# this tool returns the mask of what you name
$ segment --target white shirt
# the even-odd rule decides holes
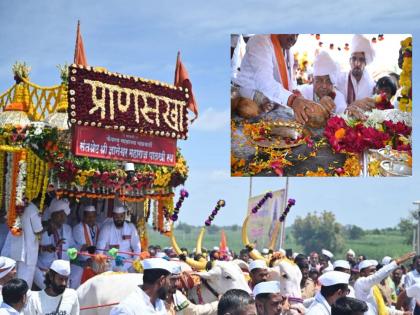
[[[2,302],[0,306],[0,315],[6,315],[13,314],[18,315],[21,313],[9,305],[3,302]]]
[[[111,309],[110,315],[163,315],[167,315],[167,311],[163,300],[157,299],[154,307],[152,304],[149,297],[140,287],[136,287],[135,291],[130,294],[116,306]]]
[[[65,243],[63,244],[61,253],[58,253],[58,251],[52,253],[44,251],[40,251],[38,258],[38,262],[37,264],[39,268],[44,269],[49,269],[53,261],[57,259],[70,260],[66,252],[67,248],[75,247],[75,243],[73,238],[72,231],[71,227],[67,224],[63,224],[62,228],[58,230],[59,239],[65,239]],[[42,246],[52,245],[56,247],[55,237],[54,239],[54,234],[48,235],[48,231],[44,231],[41,237],[40,244]]]
[[[17,261],[21,261],[28,265],[34,266],[37,262],[39,246],[39,241],[35,233],[39,233],[42,232],[43,228],[41,220],[41,216],[39,215],[38,208],[31,202],[25,209],[21,217],[22,223],[23,234],[20,236],[11,236],[10,258],[11,258]]]
[[[377,315],[377,307],[375,299],[373,293],[373,286],[378,284],[390,274],[393,270],[397,268],[397,263],[394,261],[389,264],[384,266],[373,274],[367,277],[359,277],[356,281],[354,285],[355,293],[355,298],[365,301],[368,305],[368,311],[364,314],[373,315]]]
[[[344,96],[341,92],[336,89],[334,89],[334,91],[336,95],[334,99],[334,102],[336,106],[335,113],[339,114],[344,112],[347,106],[347,104]],[[302,95],[305,99],[315,101],[314,97],[314,93],[313,84],[304,84],[306,85],[302,85],[298,86],[298,90],[302,93]]]
[[[420,283],[420,274],[417,270],[413,270],[409,272],[408,272],[405,277],[404,280],[404,287],[407,288],[411,287],[412,286],[417,283]],[[410,299],[410,310],[413,311],[415,307],[416,304],[415,299]]]
[[[112,220],[111,222],[108,222],[102,226],[100,231],[99,236],[97,243],[98,252],[102,254],[105,252],[101,250],[108,250],[113,247],[117,247],[119,251],[132,252],[138,254],[141,252],[139,236],[135,227],[134,224],[124,221],[124,224],[122,228],[117,228]],[[123,257],[125,259],[135,259],[140,257],[134,256],[120,253],[118,255]],[[124,269],[127,270],[131,265],[130,263],[124,263]],[[115,260],[113,260],[112,265],[113,269],[119,269],[119,267],[115,265]]]
[[[246,47],[246,52],[241,64],[241,68],[234,82],[240,86],[240,91],[241,96],[251,99],[253,99],[255,91],[259,91],[272,101],[284,106],[288,111],[292,110],[287,107],[287,101],[296,85],[293,70],[294,57],[290,50],[286,50],[285,59],[289,61],[288,78],[289,76],[289,90],[284,89],[273,45],[271,39],[270,35],[255,35],[250,38]]]
[[[98,238],[99,231],[99,227],[96,223],[92,228],[86,224],[82,222],[79,223],[73,227],[73,237],[76,244],[77,249],[80,249],[84,245],[96,246]],[[86,260],[90,257],[81,255],[77,258],[80,260]],[[86,239],[85,232],[85,227],[87,232],[87,238],[89,239]]]
[[[80,309],[79,303],[76,291],[67,287],[63,294],[58,296],[53,297],[48,295],[45,290],[34,292],[31,295],[28,300],[28,303],[24,310],[24,315],[54,315],[58,305],[61,298],[62,297],[61,303],[59,309],[59,315],[79,315]]]
[[[365,69],[361,78],[359,82],[353,77],[353,75],[350,76],[352,81],[355,94],[355,100],[359,100],[364,98],[373,96],[373,92],[375,85],[375,83],[370,75],[366,69]],[[349,71],[343,72],[338,76],[337,89],[342,92],[347,102],[348,85]]]
[[[306,315],[330,315],[331,313],[331,307],[328,303],[324,296],[319,292],[315,295],[315,299],[306,313]]]

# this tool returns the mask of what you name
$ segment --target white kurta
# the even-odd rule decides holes
[[[314,301],[311,305],[306,313],[306,315],[330,315],[331,313],[331,307],[328,303],[324,296],[319,292],[315,295],[315,299]]]
[[[334,101],[334,102],[336,106],[335,113],[337,114],[344,113],[345,109],[347,108],[347,104],[343,94],[339,91],[337,89],[333,89],[336,94]],[[314,93],[313,84],[304,84],[306,85],[302,85],[298,86],[298,90],[301,92],[303,97],[308,100],[315,101],[314,97]]]
[[[73,229],[73,237],[77,247],[79,250],[83,245],[92,246],[96,246],[98,238],[99,232],[99,226],[95,223],[94,227],[90,227],[86,224],[82,222],[80,222],[80,223],[74,226]],[[80,259],[85,260],[89,258],[85,256],[86,257],[81,256]],[[85,233],[85,228],[86,230],[87,233]]]
[[[67,288],[62,295],[57,296],[53,297],[46,294],[44,290],[40,291],[33,292],[29,298],[27,305],[24,310],[24,315],[45,315],[56,314],[55,312],[62,296],[61,303],[57,314],[70,315],[80,315],[80,308],[78,299],[76,291],[72,289]]]
[[[355,78],[351,74],[351,79],[353,84],[355,95],[355,100],[359,100],[368,97],[372,97],[374,93],[373,93],[375,85],[374,81],[366,69],[365,68],[361,79],[358,83]],[[337,89],[343,94],[347,103],[348,84],[349,72],[348,72],[343,72],[338,76]]]
[[[42,232],[43,228],[40,214],[39,216],[38,208],[31,202],[25,209],[21,217],[22,223],[23,234],[17,237],[10,235],[10,258],[16,260],[17,264],[17,277],[24,280],[28,283],[29,288],[31,288],[33,280],[38,257],[39,241],[36,233]]]
[[[62,247],[62,251],[58,252],[58,251],[50,253],[51,252],[41,251],[39,252],[37,266],[35,273],[35,277],[34,281],[36,285],[42,289],[46,288],[43,282],[45,275],[46,270],[48,270],[54,260],[61,259],[66,260],[70,260],[66,252],[67,248],[75,247],[76,245],[74,241],[71,226],[64,224],[58,232],[58,239],[65,239],[65,243],[63,243]],[[48,235],[47,230],[42,234],[40,242],[40,246],[57,245],[55,239],[54,234]],[[74,268],[74,265],[71,265],[72,269]]]
[[[104,253],[103,250],[107,251],[114,247],[122,251],[128,252],[132,252],[136,254],[140,254],[141,250],[139,237],[137,231],[135,227],[132,223],[124,222],[123,228],[116,228],[116,227],[113,221],[108,222],[102,226],[100,231],[99,236],[97,243],[98,253]],[[139,256],[134,256],[121,253],[117,254],[125,259],[135,259]],[[115,265],[115,259],[112,262],[112,267],[115,271],[121,269],[121,267]],[[124,263],[123,270],[127,270],[131,267],[132,263]]]
[[[167,315],[167,312],[164,301],[159,299],[156,300],[155,306],[153,306],[148,295],[139,287],[137,288],[116,306],[111,310],[110,315]]]
[[[295,79],[293,73],[293,68],[294,58],[290,50],[285,50],[286,54],[285,59],[289,61],[289,69],[288,73],[289,81],[289,90],[286,90],[283,86],[278,65],[270,35],[255,35],[250,38],[246,47],[246,52],[241,64],[241,68],[234,82],[241,87],[239,93],[245,98],[253,99],[255,91],[259,91],[272,101],[283,106],[282,109],[292,113],[292,110],[287,105],[287,101],[292,93],[290,91],[296,88]]]
[[[404,284],[405,288],[408,288],[414,285],[415,284],[420,283],[420,273],[416,270],[414,270],[407,273],[404,279]],[[410,299],[410,310],[413,311],[415,307],[416,303],[415,299]]]
[[[355,298],[365,301],[368,305],[368,311],[364,314],[371,315],[377,315],[377,307],[375,299],[373,293],[373,286],[378,284],[390,274],[393,270],[397,268],[397,263],[394,261],[389,264],[384,266],[373,274],[367,277],[359,277],[356,281],[354,285],[355,293]],[[389,308],[390,314],[395,314]]]
[[[13,315],[17,315],[22,314],[15,309],[9,305],[3,302],[2,302],[0,306],[0,315],[7,315],[11,314]]]

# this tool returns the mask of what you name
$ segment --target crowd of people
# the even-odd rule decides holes
[[[138,234],[133,224],[126,221],[126,208],[115,205],[112,217],[99,224],[96,217],[96,207],[89,205],[83,207],[82,221],[71,228],[66,222],[70,209],[68,201],[53,199],[42,218],[38,214],[37,207],[33,202],[25,208],[23,219],[24,234],[20,236],[7,235],[0,258],[1,314],[78,314],[83,312],[76,289],[83,282],[101,271],[138,272],[130,259],[142,258],[143,283],[110,309],[110,314],[235,314],[259,315],[294,314],[417,314],[420,310],[420,256],[410,253],[396,259],[386,256],[379,263],[362,255],[357,256],[351,248],[344,259],[334,260],[334,255],[326,249],[306,255],[283,250],[273,253],[267,249],[261,250],[261,257],[253,259],[249,249],[243,249],[237,255],[228,249],[215,247],[209,251],[202,249],[199,255],[185,248],[181,248],[182,254],[178,255],[172,247],[162,248],[158,245],[141,250]],[[220,261],[229,262],[241,269],[243,276],[248,282],[247,291],[235,288],[220,294],[217,300],[210,303],[200,304],[190,299],[181,284],[183,274],[180,263],[190,257],[197,261],[205,259],[210,267]],[[286,260],[299,270],[300,297],[288,295],[278,278],[287,277],[276,264],[277,260]],[[102,271],[93,268],[94,256],[116,247],[124,257],[119,263],[113,258]],[[75,247],[79,254],[76,259],[70,259],[67,249]],[[87,278],[85,270],[96,271]],[[413,262],[408,267],[405,262]]]
[[[266,113],[274,111],[284,119],[294,119],[300,123],[305,124],[312,119],[316,119],[326,111],[329,115],[345,113],[358,119],[366,119],[366,112],[375,108],[374,95],[384,93],[394,108],[398,108],[398,96],[400,95],[399,76],[393,72],[385,73],[375,81],[366,67],[375,60],[375,52],[369,39],[361,35],[354,35],[350,48],[349,71],[343,71],[338,64],[326,50],[318,51],[312,67],[306,61],[300,68],[291,50],[298,38],[298,34],[270,34],[266,35],[255,35],[249,38],[246,45],[246,51],[240,64],[240,68],[235,70],[235,75],[232,79],[232,92],[237,101],[232,100],[232,111],[239,116],[246,118],[257,118]],[[400,49],[399,67],[402,68],[403,57]],[[317,110],[321,105],[322,111]],[[309,78],[303,81],[302,77]]]

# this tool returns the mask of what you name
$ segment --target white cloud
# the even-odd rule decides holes
[[[230,114],[229,110],[219,111],[215,110],[212,106],[204,110],[204,112],[200,113],[198,119],[192,124],[191,129],[201,131],[214,131],[229,130]]]

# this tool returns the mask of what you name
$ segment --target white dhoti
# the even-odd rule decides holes
[[[30,290],[31,288],[33,283],[35,271],[36,269],[36,265],[27,265],[25,262],[19,261],[17,263],[17,278],[19,278],[25,280],[27,283]]]

